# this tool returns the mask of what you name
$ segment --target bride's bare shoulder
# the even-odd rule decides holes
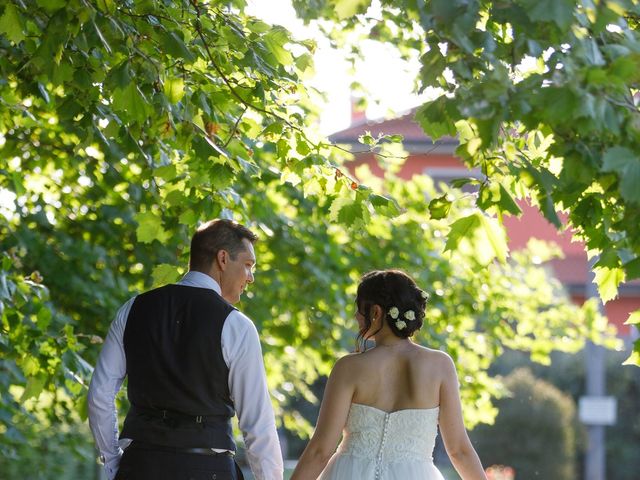
[[[424,360],[434,367],[438,369],[446,372],[450,371],[453,366],[454,369],[453,361],[449,354],[440,350],[419,346],[420,355]]]
[[[360,353],[349,353],[339,358],[335,363],[333,368],[347,368],[357,362],[360,355]]]
[[[447,353],[440,350],[426,347],[420,345],[416,345],[422,354],[432,359],[443,361],[445,361],[451,357]]]
[[[330,377],[332,377],[335,381],[351,383],[354,378],[354,372],[361,370],[365,364],[362,361],[361,353],[351,353],[339,358],[335,363],[332,369]]]

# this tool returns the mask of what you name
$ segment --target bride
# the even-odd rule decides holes
[[[335,365],[327,383],[315,432],[300,459],[291,480],[444,480],[433,463],[432,457],[438,425],[449,457],[463,480],[486,480],[486,475],[464,428],[455,367],[450,357],[442,352],[422,347],[412,342],[409,338],[422,326],[427,296],[406,273],[397,270],[372,271],[363,277],[357,291],[357,319],[360,329],[358,340],[360,353],[354,353],[340,359]],[[367,339],[375,339],[375,347],[368,350],[364,347]],[[342,442],[334,453],[342,432]]]

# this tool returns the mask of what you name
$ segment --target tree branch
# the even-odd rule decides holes
[[[236,133],[240,122],[246,112],[248,108],[245,104],[245,106],[243,110],[238,117],[230,133],[228,138],[225,142],[222,148],[226,148]]]

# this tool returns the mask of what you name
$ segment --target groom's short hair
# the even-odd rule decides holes
[[[225,219],[216,219],[208,222],[200,226],[194,234],[191,240],[191,244],[189,264],[190,270],[208,270],[211,266],[217,254],[221,250],[226,250],[234,261],[239,252],[246,250],[242,239],[246,239],[253,244],[259,237],[246,227],[234,221]]]

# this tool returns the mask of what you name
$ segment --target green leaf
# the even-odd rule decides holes
[[[433,49],[426,53],[425,53],[421,59],[422,65],[420,72],[420,79],[422,83],[422,90],[428,86],[439,86],[438,80],[443,73],[447,65],[446,58],[442,55],[438,49]]]
[[[530,18],[535,21],[550,22],[556,23],[560,28],[565,29],[571,25],[573,18],[573,13],[575,6],[575,0],[527,0],[524,5]]]
[[[269,31],[272,27],[272,26],[262,21],[253,19],[248,23],[247,27],[248,25],[249,30],[255,33],[264,33]]]
[[[313,61],[313,57],[309,54],[305,53],[297,57],[295,61],[295,64],[299,71],[303,73],[307,71],[307,69],[312,68],[314,64]]]
[[[36,323],[38,328],[44,333],[50,324],[52,319],[52,313],[48,308],[44,307],[38,311],[37,317],[37,321]]]
[[[47,379],[46,375],[42,373],[36,376],[28,377],[25,389],[22,394],[19,400],[21,403],[31,398],[35,398],[39,397],[45,386]]]
[[[68,2],[65,0],[37,0],[37,4],[46,10],[47,12],[52,13],[66,6]]]
[[[216,189],[219,190],[226,188],[236,181],[236,176],[230,166],[226,164],[216,164],[211,168],[210,172],[210,176],[211,182]]]
[[[184,84],[184,80],[181,78],[167,78],[164,83],[163,87],[164,93],[167,97],[170,103],[178,103],[183,97],[185,93]]]
[[[450,211],[452,205],[451,201],[447,199],[447,194],[440,197],[430,200],[428,208],[430,213],[431,218],[436,219],[442,219],[447,217]]]
[[[503,212],[507,212],[517,216],[521,214],[522,212],[520,208],[514,200],[510,193],[500,183],[500,199],[498,204]]]
[[[494,183],[481,185],[477,196],[476,205],[482,209],[482,210],[487,211],[493,207],[499,200],[499,188],[498,184]]]
[[[474,236],[474,232],[481,226],[480,216],[477,212],[466,217],[461,218],[457,220],[451,225],[450,230],[447,236],[447,241],[444,248],[444,251],[451,251],[455,250],[463,239],[468,239]]]
[[[33,377],[37,374],[41,367],[40,363],[35,356],[26,356],[22,362],[20,362],[20,367],[25,377]]]
[[[136,234],[139,241],[143,243],[150,243],[156,240],[162,243],[168,239],[169,235],[162,225],[162,219],[152,212],[141,212],[135,215],[135,219],[138,224],[136,231]]]
[[[454,222],[451,227],[444,250],[447,251],[453,251],[459,249],[468,253],[471,247],[476,255],[476,260],[483,265],[487,264],[496,257],[502,262],[505,262],[508,250],[505,231],[496,221],[477,212]]]
[[[402,143],[404,139],[404,136],[400,134],[386,134],[382,136],[382,140],[383,139],[389,142],[396,143]]]
[[[152,279],[154,287],[156,287],[176,282],[180,277],[180,273],[179,269],[175,265],[165,264],[161,264],[154,267],[152,273]]]
[[[478,184],[481,182],[477,179],[472,177],[464,177],[460,178],[457,178],[450,181],[449,183],[452,187],[457,188],[459,189],[468,184]]]
[[[132,80],[130,69],[130,61],[124,61],[114,68],[110,70],[107,76],[107,81],[109,85],[112,85],[112,88],[117,88],[124,89],[129,86]]]
[[[296,152],[304,156],[308,155],[311,151],[311,149],[309,145],[305,139],[300,135],[296,135]]]
[[[545,218],[551,223],[558,228],[562,227],[562,223],[557,213],[555,205],[551,196],[547,194],[538,194],[537,199],[540,205],[540,207]]]
[[[554,86],[553,85],[541,90],[538,96],[539,106],[544,112],[544,117],[548,117],[551,124],[560,124],[574,119],[576,113],[582,106],[582,98],[577,93],[575,88],[570,85],[562,86]]]
[[[291,147],[289,143],[285,138],[282,138],[278,140],[276,144],[276,148],[277,154],[279,158],[286,158]]]
[[[454,120],[450,118],[447,108],[447,102],[446,97],[442,96],[437,99],[423,105],[416,110],[415,118],[427,135],[436,140],[446,135],[453,136],[457,133]]]
[[[277,120],[271,123],[263,130],[262,135],[266,136],[273,135],[279,135],[282,133],[283,129],[283,122],[279,120]]]
[[[115,13],[117,6],[114,0],[97,0],[96,3],[98,8],[102,11],[106,13],[111,14]]]
[[[351,17],[359,13],[364,13],[367,9],[371,3],[371,0],[334,0],[333,2],[335,10],[339,20],[343,20]]]
[[[607,150],[603,157],[603,164],[602,169],[606,172],[614,172],[618,175],[620,183],[620,192],[623,198],[628,201],[633,203],[640,204],[640,188],[637,187],[640,185],[640,158],[634,152],[627,148],[623,147],[614,147]]]
[[[154,169],[154,176],[162,179],[168,181],[174,179],[177,175],[177,170],[175,164],[170,164]]]
[[[215,144],[207,135],[202,135],[195,138],[192,143],[193,148],[200,158],[204,159],[208,159],[212,155],[216,157],[227,158],[229,157],[228,153],[221,147]]]
[[[630,261],[624,264],[624,268],[626,273],[626,280],[632,280],[640,278],[640,257]]]
[[[623,147],[614,147],[607,150],[603,156],[603,162],[602,169],[607,172],[615,172],[622,176],[625,172],[628,164],[636,162],[638,159],[634,152],[627,148]]]
[[[508,248],[506,234],[504,228],[494,219],[481,215],[480,217],[482,229],[479,229],[478,248],[482,251],[487,249],[502,262],[506,262],[506,257],[508,253]]]
[[[337,222],[348,226],[352,226],[361,224],[369,218],[369,212],[364,207],[363,203],[345,196],[336,198],[332,203],[330,209],[330,221]]]
[[[368,131],[364,134],[359,136],[358,139],[359,142],[365,145],[372,146],[376,144],[376,141],[371,134]]]
[[[371,193],[368,198],[375,211],[382,215],[392,218],[400,214],[401,210],[398,204],[394,199],[385,197],[374,193]]]
[[[640,310],[631,313],[628,318],[625,322],[624,324],[627,325],[640,325]]]
[[[84,423],[88,417],[88,390],[85,389],[82,393],[77,399],[75,403],[75,409],[79,416]]]
[[[439,20],[448,24],[455,24],[456,16],[460,16],[460,6],[464,3],[459,0],[431,0],[431,6],[433,13]]]
[[[290,41],[287,30],[282,27],[276,26],[263,37],[265,45],[279,63],[283,65],[290,65],[293,61],[293,57],[289,51],[283,46]]]
[[[190,62],[194,61],[195,57],[184,42],[180,35],[173,31],[163,31],[160,35],[163,48],[167,53],[175,58],[181,58]]]
[[[131,82],[125,89],[116,89],[113,94],[113,108],[121,114],[140,124],[144,122],[152,112],[151,107],[142,93],[138,88],[135,83]]]
[[[625,278],[625,274],[624,269],[620,268],[597,267],[594,268],[595,276],[595,282],[597,285],[600,297],[604,303],[615,298],[618,294],[618,287],[620,283],[624,282]]]
[[[184,203],[185,199],[184,192],[180,189],[170,191],[166,196],[165,199],[166,204],[171,207],[178,206]]]
[[[26,189],[24,186],[24,182],[23,184],[24,177],[17,172],[12,173],[12,180],[14,191],[16,195],[20,196],[26,193]]]
[[[7,2],[3,14],[0,18],[0,34],[5,34],[9,40],[17,44],[26,38],[24,34],[22,26],[23,24],[22,20],[12,2]]]
[[[618,254],[618,252],[612,249],[607,249],[602,252],[594,266],[597,267],[618,268],[620,265],[620,260]]]
[[[197,222],[198,218],[198,213],[193,210],[190,209],[185,211],[180,215],[178,219],[180,224],[183,225],[189,225],[189,226],[193,225]]]

